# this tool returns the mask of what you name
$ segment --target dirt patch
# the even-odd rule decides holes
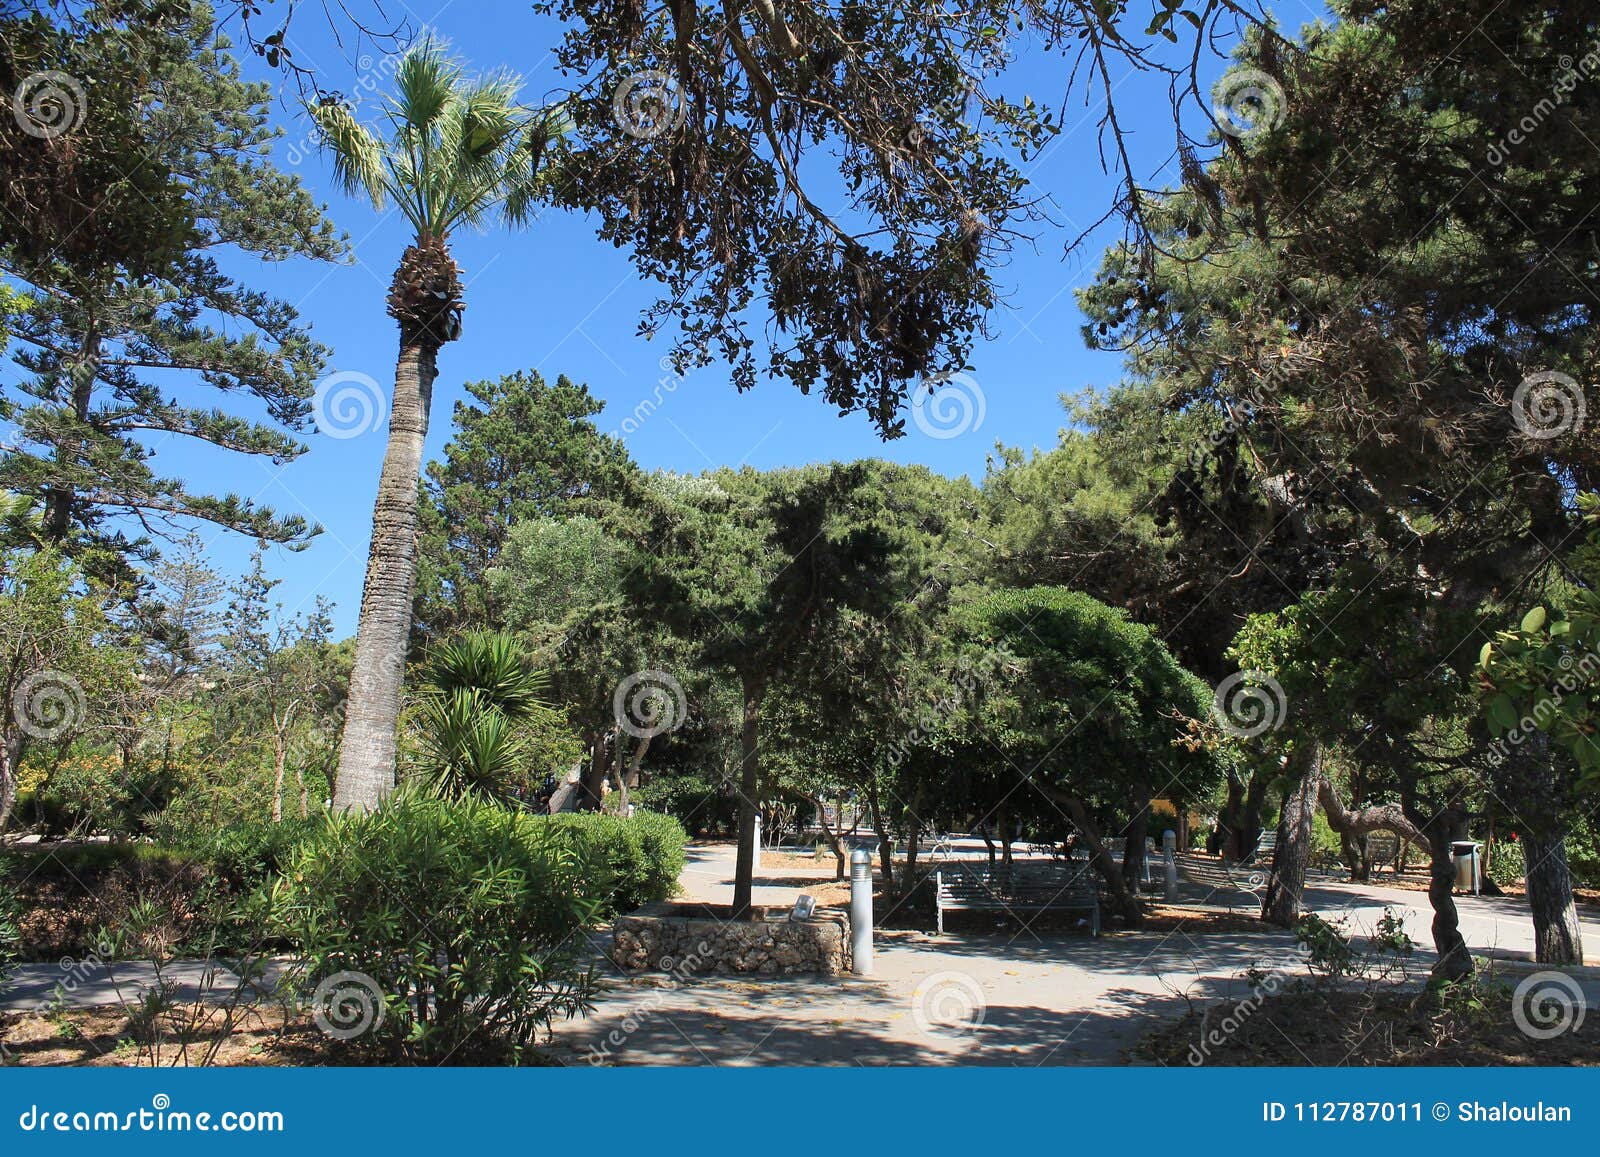
[[[1511,987],[1491,982],[1438,1003],[1420,993],[1405,991],[1333,991],[1312,989],[1265,996],[1257,1005],[1249,1000],[1197,1010],[1154,1031],[1130,1051],[1130,1059],[1176,1066],[1458,1066],[1600,1066],[1600,1024],[1593,1019],[1552,1039],[1535,1041],[1519,1030],[1512,1016]]]
[[[7,1064],[30,1066],[106,1067],[150,1065],[155,1054],[151,1046],[139,1044],[140,1035],[122,1009],[66,1010],[55,1014],[19,1013],[0,1014],[0,1042]],[[194,1032],[163,1039],[158,1056],[161,1064],[199,1064],[216,1044],[214,1064],[226,1066],[351,1064],[351,1060],[332,1055],[328,1040],[304,1017],[274,1008],[241,1012],[231,1032],[224,1033],[222,1017],[216,1014]]]

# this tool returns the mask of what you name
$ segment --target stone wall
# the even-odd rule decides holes
[[[821,908],[810,921],[789,921],[787,911],[773,910],[757,920],[735,921],[719,918],[705,909],[685,911],[671,905],[660,905],[617,918],[614,929],[613,961],[626,971],[652,970],[681,974],[845,974],[852,968],[848,916],[841,910]]]

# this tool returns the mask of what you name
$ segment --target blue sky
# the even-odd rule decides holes
[[[980,478],[995,443],[1046,448],[1064,420],[1058,395],[1116,381],[1117,360],[1084,350],[1074,292],[1093,272],[1103,246],[1118,234],[1112,225],[1070,257],[1064,245],[1105,211],[1116,182],[1101,172],[1096,123],[1103,105],[1080,94],[1063,110],[1065,130],[1029,170],[1037,192],[1049,195],[1056,226],[1040,226],[1035,245],[1018,247],[998,274],[1007,301],[972,356],[970,375],[985,400],[982,423],[956,437],[932,438],[910,422],[906,438],[884,444],[861,414],[841,417],[827,404],[777,380],[740,396],[720,365],[696,372],[662,396],[662,405],[624,439],[643,467],[689,471],[744,463],[765,468],[874,455]],[[642,400],[657,396],[666,344],[636,337],[638,319],[655,287],[638,279],[624,253],[596,240],[591,223],[577,215],[548,214],[529,231],[457,235],[452,244],[468,285],[464,337],[441,352],[428,452],[434,458],[451,434],[450,414],[464,383],[527,368],[584,382],[609,406],[601,428],[613,429]],[[352,438],[309,435],[310,451],[286,467],[174,445],[159,447],[156,469],[186,476],[197,489],[231,490],[323,524],[326,531],[301,553],[270,549],[267,570],[283,582],[276,594],[292,612],[320,594],[333,600],[339,634],[354,631],[386,426]],[[294,303],[333,354],[328,371],[369,377],[388,389],[398,337],[383,307],[390,276],[408,237],[402,219],[339,194],[301,116],[287,97],[274,112],[288,132],[275,159],[299,174],[351,240],[355,259],[346,265],[235,266],[251,283]],[[555,25],[532,14],[527,0],[455,0],[438,8],[413,0],[412,24],[439,30],[474,71],[505,66],[526,76],[531,95],[560,84],[547,50],[557,41]],[[307,7],[292,28],[290,43],[300,64],[316,68],[324,87],[354,93],[381,53],[336,43],[315,7]],[[1139,164],[1154,175],[1171,159],[1171,129],[1163,79],[1133,76],[1118,85],[1119,114],[1132,131]],[[1021,61],[1006,86],[1058,103],[1065,83],[1065,66],[1054,56]],[[230,577],[240,572],[253,542],[201,527],[214,566]],[[278,81],[258,60],[246,72]]]

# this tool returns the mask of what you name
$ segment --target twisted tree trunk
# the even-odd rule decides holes
[[[1459,914],[1453,899],[1455,869],[1452,844],[1465,830],[1467,815],[1453,805],[1435,810],[1425,818],[1414,804],[1408,804],[1405,815],[1425,833],[1430,855],[1430,884],[1428,894],[1434,913],[1431,930],[1438,959],[1431,972],[1434,983],[1451,983],[1470,978],[1475,968],[1468,947],[1459,930]]]
[[[418,485],[436,368],[437,346],[418,340],[402,341],[396,373],[388,442],[375,506],[373,532],[359,619],[357,639],[334,793],[335,811],[366,811],[375,807],[395,788],[398,726],[402,700],[405,660],[411,631],[418,534]]]

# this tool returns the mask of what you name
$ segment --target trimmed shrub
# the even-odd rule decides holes
[[[685,862],[686,833],[677,819],[656,813],[639,811],[631,819],[602,813],[578,813],[539,818],[537,822],[571,834],[586,851],[586,857],[598,874],[588,893],[601,897],[601,917],[629,912],[649,903],[674,896]]]
[[[577,960],[581,930],[599,914],[586,850],[572,831],[477,800],[450,801],[402,791],[371,814],[331,819],[301,842],[273,891],[274,921],[305,957],[302,985],[311,996],[318,1025],[336,1039],[404,1061],[465,1063],[504,1056],[521,1060],[553,1020],[590,1009],[596,977]]]

